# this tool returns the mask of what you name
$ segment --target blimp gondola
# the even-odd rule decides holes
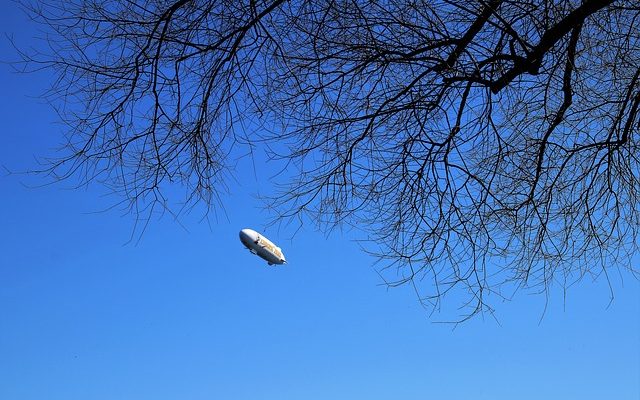
[[[241,230],[239,234],[241,242],[249,251],[267,261],[268,265],[281,264],[286,264],[286,259],[281,249],[268,239],[254,230],[246,228]]]

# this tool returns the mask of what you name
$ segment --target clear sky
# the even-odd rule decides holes
[[[640,399],[640,284],[629,275],[612,275],[615,299],[610,306],[607,282],[587,280],[569,290],[565,301],[560,291],[553,292],[541,323],[546,298],[522,293],[512,302],[496,304],[500,325],[490,318],[477,318],[457,328],[437,323],[439,315],[429,317],[408,287],[386,290],[374,269],[373,259],[360,252],[351,232],[337,232],[327,237],[305,225],[295,236],[289,227],[265,229],[269,217],[252,194],[268,191],[269,164],[256,178],[248,160],[239,163],[238,183],[226,199],[226,214],[207,223],[194,214],[182,218],[182,226],[169,218],[154,221],[138,243],[128,243],[134,219],[116,210],[96,213],[114,202],[99,186],[73,190],[67,184],[32,188],[39,180],[19,175],[0,175],[0,400],[329,399]],[[33,168],[35,156],[51,155],[62,132],[51,109],[35,97],[46,88],[46,76],[13,74],[6,64],[0,64],[0,164],[17,171]],[[263,232],[283,248],[290,265],[273,269],[241,247],[237,232],[247,226]],[[27,46],[37,30],[17,9],[13,1],[1,1],[0,30]],[[0,40],[0,59],[10,60],[15,54],[6,40]]]

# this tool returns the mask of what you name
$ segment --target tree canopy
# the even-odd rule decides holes
[[[464,0],[313,1],[201,0],[72,0],[63,2],[39,0],[24,5],[45,28],[47,50],[23,53],[27,67],[55,70],[56,81],[49,93],[68,129],[66,148],[48,170],[57,178],[78,177],[107,184],[122,195],[135,213],[167,202],[162,190],[168,184],[184,185],[187,204],[203,203],[215,209],[232,173],[228,154],[249,140],[263,142],[273,158],[285,159],[296,172],[283,191],[272,196],[279,218],[310,218],[326,228],[345,223],[355,225],[371,238],[364,247],[382,260],[381,274],[389,285],[413,284],[423,304],[439,309],[447,293],[461,292],[465,317],[491,310],[491,299],[508,297],[518,288],[546,292],[555,282],[566,287],[588,276],[608,278],[608,270],[631,269],[631,257],[638,249],[639,205],[640,7],[636,1],[592,0]]]

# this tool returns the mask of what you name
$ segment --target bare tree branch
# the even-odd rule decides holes
[[[631,255],[638,252],[639,195],[640,67],[640,8],[635,2],[622,0],[518,1],[507,0],[441,1],[318,1],[102,0],[58,2],[35,0],[27,8],[46,29],[45,52],[23,52],[25,69],[55,71],[57,79],[48,96],[70,129],[62,154],[45,168],[57,179],[80,178],[81,182],[101,181],[122,195],[126,205],[144,219],[156,206],[171,210],[166,188],[175,184],[184,186],[184,208],[200,204],[218,210],[234,166],[229,158],[241,145],[264,145],[273,159],[283,161],[289,178],[269,203],[280,221],[313,221],[328,230],[343,224],[353,225],[369,238],[362,245],[381,261],[380,274],[389,286],[411,284],[423,305],[451,313],[451,304],[461,307],[459,320],[493,310],[492,303],[510,298],[518,289],[548,294],[554,285],[569,286],[587,277],[609,279],[611,269],[631,270]],[[247,126],[260,126],[256,131],[243,130]]]

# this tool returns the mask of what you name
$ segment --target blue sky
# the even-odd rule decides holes
[[[129,243],[134,218],[117,210],[95,213],[114,203],[102,188],[72,189],[70,184],[36,187],[40,180],[21,175],[0,176],[0,399],[14,400],[275,399],[611,399],[640,399],[640,283],[627,274],[611,276],[616,298],[610,307],[606,282],[588,280],[569,290],[565,301],[560,291],[553,292],[541,323],[546,298],[522,293],[514,301],[496,304],[500,325],[490,318],[477,318],[453,330],[422,310],[409,287],[387,290],[381,283],[372,262],[352,240],[357,233],[339,230],[327,237],[306,224],[294,237],[292,227],[265,227],[270,218],[252,194],[269,191],[269,183],[255,178],[249,159],[238,164],[238,182],[225,199],[227,213],[206,223],[198,214],[186,215],[179,224],[169,218],[154,220],[139,242]],[[47,76],[14,74],[5,64],[0,65],[2,134],[0,164],[17,171],[33,168],[36,156],[51,155],[62,133],[52,109],[35,97],[46,88]],[[245,226],[260,230],[283,247],[290,265],[273,269],[241,247],[237,232]],[[27,46],[37,31],[11,1],[0,2],[0,29]],[[9,60],[15,55],[6,40],[1,40],[0,58]]]

